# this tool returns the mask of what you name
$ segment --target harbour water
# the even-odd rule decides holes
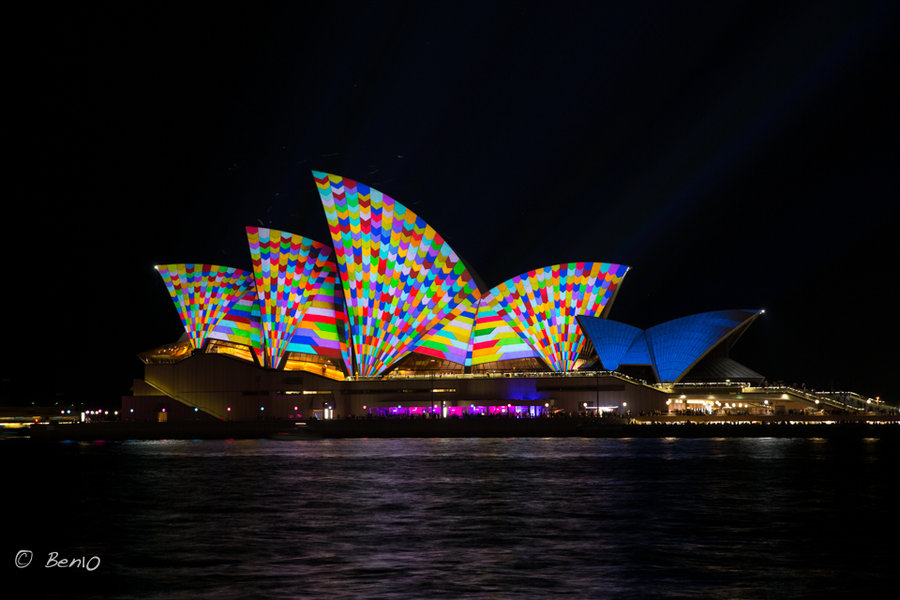
[[[8,589],[28,590],[28,597],[190,598],[229,599],[260,598],[510,598],[895,598],[899,540],[898,442],[886,439],[722,438],[707,439],[465,438],[439,439],[246,440],[0,443],[5,475],[2,571]],[[31,551],[29,566],[16,567],[20,551]],[[63,558],[77,565],[60,567]]]

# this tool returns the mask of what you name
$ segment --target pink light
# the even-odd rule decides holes
[[[165,413],[166,412],[166,408],[162,408],[162,411],[160,411]]]
[[[225,409],[230,412],[232,410],[230,406]]]

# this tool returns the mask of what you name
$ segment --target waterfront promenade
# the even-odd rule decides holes
[[[440,419],[400,418],[356,418],[314,421],[303,423],[276,420],[212,422],[188,421],[163,423],[115,422],[34,425],[16,436],[38,441],[46,440],[213,439],[243,439],[266,438],[280,439],[355,438],[512,437],[604,437],[608,438],[649,437],[814,437],[851,436],[900,438],[900,419],[881,415],[773,415],[761,416],[739,415],[727,417],[664,415],[629,419],[610,417],[600,419],[582,416],[541,418],[480,417]]]

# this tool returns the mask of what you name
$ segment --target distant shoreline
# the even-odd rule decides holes
[[[313,421],[306,425],[285,421],[226,422],[192,422],[148,423],[118,422],[35,425],[19,436],[7,435],[6,440],[59,441],[198,439],[255,439],[264,438],[288,440],[337,438],[532,437],[653,438],[702,438],[781,437],[822,438],[845,437],[900,438],[900,422],[876,422],[879,418],[831,423],[813,421],[801,422],[797,420],[759,423],[643,423],[608,421],[576,417],[571,418],[514,419],[506,418],[434,419],[352,419]]]

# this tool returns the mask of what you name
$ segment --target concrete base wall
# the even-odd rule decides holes
[[[198,354],[174,364],[145,365],[145,382],[163,396],[135,396],[128,409],[142,405],[142,412],[156,415],[165,404],[172,418],[181,418],[182,411],[175,412],[172,400],[185,406],[188,418],[195,417],[195,407],[217,419],[241,421],[324,417],[327,411],[334,417],[366,415],[370,409],[394,406],[447,406],[548,405],[549,410],[574,414],[603,408],[612,409],[620,414],[665,411],[666,396],[657,390],[616,377],[547,374],[538,376],[525,376],[501,374],[473,377],[438,376],[415,378],[397,378],[349,381],[335,381],[313,373],[276,371],[256,366],[225,355]]]

